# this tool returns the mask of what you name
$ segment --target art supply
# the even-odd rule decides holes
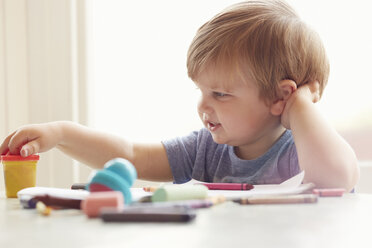
[[[143,203],[147,203],[152,202],[152,195],[147,195],[149,196],[144,196],[139,199],[138,202]]]
[[[103,209],[101,213],[101,217],[103,221],[108,222],[188,222],[194,219],[196,216],[194,212],[187,209],[178,207],[172,208],[155,208],[133,209],[114,210],[110,209]]]
[[[244,183],[196,183],[193,185],[202,185],[206,186],[209,190],[250,190],[254,188],[254,186],[250,184]],[[147,187],[143,187],[143,190],[146,192],[154,192],[161,187],[149,186]]]
[[[19,197],[20,203],[23,208],[30,209],[36,208],[36,206],[37,200],[34,200],[34,197],[27,195],[22,195]]]
[[[213,205],[221,204],[222,203],[228,200],[227,199],[224,195],[218,195],[210,197],[209,197],[206,199],[212,201]]]
[[[155,191],[151,198],[153,202],[172,201],[186,200],[197,199],[204,199],[206,198],[208,193],[208,189],[206,186],[202,185],[167,185],[160,188]]]
[[[200,183],[200,184],[205,186],[210,190],[250,190],[254,188],[254,186],[250,184],[246,183]]]
[[[110,191],[118,191],[122,193],[126,204],[130,204],[132,201],[132,197],[130,189],[134,182],[137,178],[137,173],[133,165],[127,160],[121,158],[117,158],[109,161],[104,165],[104,169],[97,172],[89,183],[85,188],[91,192]]]
[[[213,204],[212,202],[207,200],[188,200],[184,201],[164,202],[144,203],[133,204],[125,208],[126,209],[136,209],[155,208],[173,208],[178,207],[187,209],[191,209],[208,208],[214,205]]]
[[[17,198],[17,192],[25,188],[32,187],[36,186],[36,166],[39,159],[39,155],[32,155],[27,157],[23,157],[18,155],[2,155],[1,159],[3,166],[6,195],[9,198]]]
[[[37,196],[33,197],[27,201],[24,199],[22,204],[22,199],[19,200],[21,200],[21,204],[27,208],[34,208],[34,204],[38,202],[42,202],[46,205],[50,207],[59,208],[80,209],[80,207],[82,200],[78,199],[71,199],[67,198],[55,197],[47,195],[39,195],[41,196]]]
[[[225,197],[221,196],[219,197],[213,197],[205,199],[195,200],[188,200],[176,201],[164,202],[142,203],[135,203],[127,207],[124,208],[127,209],[133,209],[152,208],[167,208],[182,207],[187,209],[191,209],[208,208],[214,205],[220,204],[221,203],[225,201]]]
[[[233,201],[244,205],[247,204],[286,204],[307,203],[315,203],[319,200],[318,199],[317,195],[311,194],[302,194],[298,195],[288,195],[266,196],[252,196],[252,197],[237,199]]]
[[[72,185],[71,188],[73,190],[85,190],[87,185],[86,183],[76,183]]]
[[[89,217],[97,217],[99,214],[101,209],[105,207],[113,207],[117,209],[122,209],[124,205],[124,201],[122,193],[117,191],[110,191],[108,192],[95,192],[88,195],[84,200],[80,199],[71,198],[65,197],[58,197],[47,195],[29,196],[31,195],[20,195],[20,199],[21,205],[25,208],[37,208],[37,203],[42,203],[46,206],[55,209],[62,209],[66,208],[71,209],[82,209],[85,214]]]
[[[95,192],[90,194],[85,200],[81,202],[81,208],[86,215],[91,218],[99,216],[101,210],[108,207],[111,208],[119,209],[119,210],[124,208],[124,202],[123,195],[121,192],[115,191],[110,191],[108,192]]]
[[[313,193],[319,196],[324,197],[338,197],[342,196],[345,191],[345,189],[341,188],[331,188],[327,189],[313,189]]]
[[[36,204],[36,208],[39,213],[45,216],[49,216],[51,213],[51,208],[45,205],[43,202],[39,201]]]
[[[143,187],[143,190],[146,192],[154,192],[160,187],[149,186],[147,187]]]

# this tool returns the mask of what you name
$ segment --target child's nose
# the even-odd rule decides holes
[[[212,108],[211,105],[210,105],[205,97],[200,97],[198,104],[198,112],[201,113],[207,113],[207,114],[212,112]]]

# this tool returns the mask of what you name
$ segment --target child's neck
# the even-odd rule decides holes
[[[286,130],[282,125],[275,130],[261,139],[252,144],[250,144],[239,146],[234,147],[234,150],[237,157],[244,160],[251,160],[256,159],[265,154],[276,142],[283,134]]]

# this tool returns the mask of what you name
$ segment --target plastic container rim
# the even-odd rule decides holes
[[[1,158],[2,163],[4,161],[38,161],[40,157],[39,155],[31,155],[27,157],[23,157],[19,155],[2,155]]]

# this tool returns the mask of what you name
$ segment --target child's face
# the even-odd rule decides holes
[[[226,81],[229,77],[220,71],[211,67],[204,71],[196,78],[195,83],[201,92],[201,97],[198,106],[199,115],[205,126],[211,133],[213,138],[216,143],[233,145],[234,146],[258,146],[272,142],[273,136],[278,133],[278,129],[280,126],[280,117],[271,114],[269,105],[265,103],[263,99],[259,97],[259,91],[250,78],[244,82],[237,77],[234,79]]]

